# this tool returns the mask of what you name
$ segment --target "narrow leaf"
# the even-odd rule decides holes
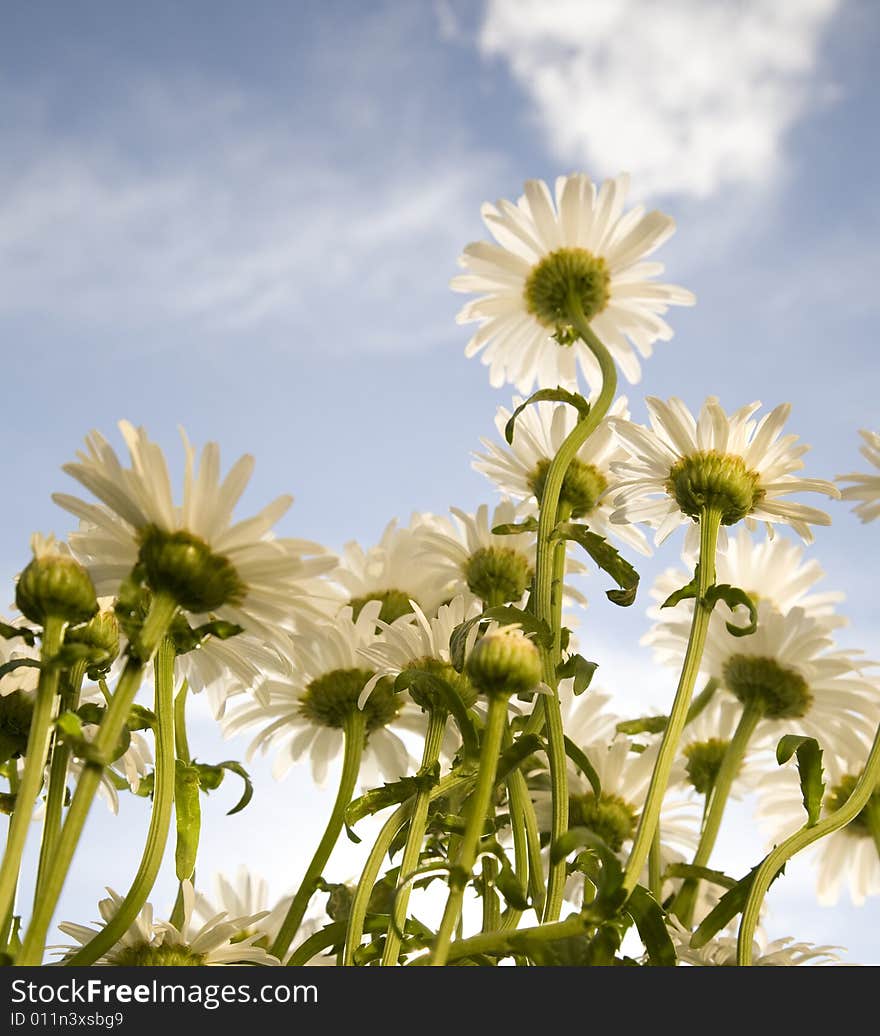
[[[820,817],[825,788],[823,765],[823,752],[815,738],[791,734],[782,737],[777,746],[776,755],[778,763],[782,765],[791,759],[792,755],[796,753],[803,802],[807,815],[807,827],[812,827],[817,823]]]
[[[560,523],[553,532],[553,539],[570,539],[585,549],[597,566],[611,576],[621,589],[606,591],[606,595],[611,602],[622,606],[629,606],[634,602],[639,581],[639,575],[630,563],[623,558],[619,553],[606,539],[592,532],[584,525],[576,523]]]
[[[706,600],[712,605],[721,599],[733,612],[739,606],[747,608],[749,615],[749,622],[744,626],[739,626],[727,621],[726,626],[729,633],[736,637],[751,635],[756,631],[758,614],[756,605],[745,591],[740,588],[731,586],[727,584],[716,584],[709,588],[706,595]]]
[[[598,663],[592,662],[585,659],[579,654],[572,654],[557,666],[557,675],[558,679],[574,678],[573,692],[576,697],[587,690],[598,667]]]
[[[590,784],[597,800],[601,795],[601,784],[599,776],[586,754],[580,747],[567,736],[564,736],[564,742],[566,755],[582,772]]]
[[[656,966],[675,966],[677,957],[665,920],[664,912],[648,891],[641,886],[635,886],[626,903],[626,909],[635,923],[646,949],[651,965]]]
[[[562,402],[570,404],[578,410],[579,420],[583,420],[589,413],[590,405],[586,399],[579,394],[558,387],[555,389],[547,388],[536,391],[515,409],[505,427],[504,435],[508,444],[512,446],[516,421],[520,414],[531,404],[545,401]]]

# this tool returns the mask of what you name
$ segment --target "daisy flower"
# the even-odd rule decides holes
[[[791,937],[787,937],[768,942],[763,934],[758,932],[753,945],[752,966],[820,966],[837,965],[842,963],[836,953],[839,947],[796,942]],[[736,966],[737,956],[737,934],[728,932],[720,933],[704,947],[695,950],[690,947],[691,932],[682,926],[673,916],[668,921],[670,933],[680,962],[687,966]]]
[[[121,967],[166,966],[244,965],[277,966],[280,962],[255,944],[258,935],[240,936],[260,920],[261,915],[228,918],[226,913],[218,913],[208,918],[200,925],[194,921],[195,894],[191,883],[185,880],[182,884],[184,917],[179,929],[166,920],[154,921],[152,905],[146,904],[132,925],[116,944],[97,961],[97,965]],[[104,926],[98,921],[95,928],[64,921],[58,928],[76,941],[77,946],[61,947],[68,955],[91,940]],[[105,925],[111,920],[124,899],[108,887],[109,898],[100,901],[98,908]]]
[[[483,241],[468,244],[458,262],[465,272],[451,280],[452,290],[481,295],[461,308],[457,322],[480,324],[465,350],[468,357],[481,353],[494,388],[510,381],[526,394],[536,382],[541,388],[576,384],[578,365],[589,385],[597,385],[600,375],[594,355],[573,331],[568,298],[574,293],[586,320],[632,383],[640,380],[639,356],[650,357],[654,341],[671,339],[672,330],[662,317],[670,305],[691,305],[696,300],[688,290],[653,280],[664,271],[661,263],[643,261],[671,236],[675,228],[673,218],[639,205],[623,213],[628,176],[606,180],[598,190],[586,175],[577,174],[555,180],[555,203],[544,181],[526,181],[524,194],[515,205],[505,199],[482,207],[483,220],[497,243]]]
[[[292,897],[288,895],[275,902],[270,900],[266,880],[253,874],[246,866],[240,866],[232,879],[221,872],[213,877],[214,894],[210,898],[202,893],[197,893],[194,906],[194,916],[203,922],[207,922],[219,915],[235,918],[251,919],[249,926],[238,933],[238,937],[255,937],[255,944],[266,949],[272,944],[288,911]]]
[[[619,734],[613,741],[586,745],[582,747],[600,779],[601,793],[598,799],[586,778],[574,766],[569,765],[569,828],[586,827],[600,837],[610,849],[624,859],[636,831],[654,765],[655,753],[649,749],[640,753],[634,752],[631,740]],[[698,842],[699,816],[694,802],[676,794],[674,790],[664,800],[660,824],[661,854],[661,871],[665,871],[669,864],[691,858]],[[551,792],[539,785],[540,778],[533,774],[529,777],[540,829],[550,831]],[[566,890],[568,898],[576,902],[582,891],[583,878],[575,874],[569,878]]]
[[[674,774],[678,784],[689,788],[704,797],[710,793],[742,713],[742,708],[737,702],[717,695],[685,728],[680,744],[679,751],[682,757],[682,768]],[[730,794],[736,798],[753,789],[756,783],[763,776],[764,769],[751,765],[741,766],[733,783]]]
[[[99,506],[66,494],[54,494],[56,502],[82,520],[80,530],[69,537],[73,552],[87,567],[100,593],[115,594],[137,561],[143,566],[150,589],[170,594],[181,608],[197,616],[214,616],[271,639],[279,628],[289,628],[299,606],[308,606],[301,582],[331,568],[334,560],[317,545],[301,540],[272,538],[269,531],[288,509],[293,498],[283,495],[251,518],[233,523],[233,513],[253,470],[253,457],[242,456],[221,482],[218,444],[207,443],[198,462],[187,438],[182,434],[186,462],[182,503],[176,504],[166,460],[159,446],[149,440],[145,431],[122,421],[119,426],[130,453],[131,467],[124,467],[110,444],[96,431],[86,439],[86,450],[78,453],[78,461],[62,468],[103,502]]]
[[[411,601],[416,601],[425,614],[436,615],[438,607],[453,596],[453,580],[447,572],[434,570],[424,564],[424,531],[434,523],[433,516],[413,514],[408,527],[400,527],[394,519],[386,527],[378,544],[366,551],[354,541],[347,544],[331,579],[339,586],[340,590],[326,589],[327,594],[337,593],[337,606],[351,605],[356,616],[367,601],[377,600],[381,602],[380,618],[388,623],[411,612]]]
[[[860,658],[856,653],[835,648],[827,623],[809,616],[799,607],[783,615],[763,600],[758,606],[757,632],[745,637],[733,637],[721,623],[710,625],[701,669],[743,705],[756,709],[758,717],[754,741],[776,740],[785,733],[796,733],[816,738],[824,749],[844,756],[858,754],[862,738],[873,736],[880,714],[876,681],[865,677],[862,670],[875,664]],[[682,632],[679,658],[683,656],[687,642]]]
[[[501,492],[525,503],[529,513],[537,514],[547,474],[552,460],[576,425],[577,413],[569,405],[541,402],[530,406],[517,417],[512,445],[499,445],[487,439],[480,439],[488,453],[475,455],[473,467],[487,476]],[[612,465],[626,458],[626,452],[620,445],[608,420],[604,419],[580,449],[566,472],[560,496],[560,503],[569,510],[573,518],[585,521],[593,532],[606,538],[612,536],[643,554],[650,554],[644,535],[635,526],[610,524],[611,498],[619,480],[612,471]],[[626,419],[630,416],[625,397],[619,397],[609,410],[609,417]],[[502,406],[496,413],[495,424],[502,438],[512,413]],[[522,397],[514,397],[514,408],[523,403]]]
[[[841,494],[843,499],[860,501],[853,511],[865,522],[871,522],[880,515],[880,474],[853,473],[839,476],[837,481],[854,483],[845,488]],[[876,469],[880,469],[880,434],[861,429],[860,434],[863,440],[860,452]]]
[[[823,905],[835,905],[845,884],[854,905],[862,905],[868,897],[880,895],[880,789],[873,794],[859,815],[846,826],[821,839],[808,850],[817,865],[817,897]],[[804,826],[805,814],[799,779],[795,766],[788,765],[779,768],[761,783],[757,817],[773,845]],[[828,750],[822,754],[826,782],[823,816],[844,804],[854,788],[869,750],[867,740],[860,744],[860,752],[841,757]]]
[[[768,524],[787,524],[808,543],[813,538],[809,525],[830,525],[827,513],[784,498],[792,493],[817,492],[836,498],[841,494],[830,481],[798,477],[807,445],[796,445],[796,435],[780,436],[791,406],[783,403],[758,421],[752,417],[762,404],[754,402],[727,416],[715,397],[707,398],[696,421],[682,401],[673,397],[667,402],[648,396],[647,405],[652,426],[650,430],[626,421],[614,420],[614,429],[630,456],[613,467],[620,480],[612,521],[645,522],[656,528],[655,543],[663,542],[679,525],[698,518],[704,505],[720,509],[722,526],[745,519],[751,527],[757,519]]]
[[[280,749],[272,770],[277,780],[283,778],[295,762],[308,755],[316,783],[323,784],[330,762],[342,755],[343,731],[349,712],[358,708],[358,700],[374,672],[360,652],[377,643],[380,601],[365,602],[355,620],[351,606],[342,609],[332,623],[306,627],[291,639],[287,671],[280,677],[272,677],[263,687],[263,701],[251,699],[226,715],[223,731],[228,738],[255,726],[260,728],[248,750],[248,759],[258,750]],[[417,717],[408,714],[405,698],[395,694],[387,684],[378,685],[365,704],[367,731],[364,782],[377,770],[388,781],[405,775],[410,761],[406,746],[390,727],[413,729]]]

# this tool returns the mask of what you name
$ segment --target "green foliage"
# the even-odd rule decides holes
[[[639,580],[639,574],[606,539],[590,531],[586,525],[568,522],[559,524],[554,531],[552,538],[572,540],[585,549],[596,565],[614,579],[620,589],[606,591],[606,595],[611,602],[624,607],[632,605],[635,599]]]
[[[790,760],[792,755],[796,754],[803,802],[807,815],[807,826],[812,827],[819,821],[825,789],[823,762],[823,752],[815,738],[792,734],[782,736],[777,746],[776,753],[777,762],[782,765]]]
[[[585,420],[590,411],[590,403],[581,395],[558,387],[554,389],[547,388],[536,391],[515,409],[505,427],[504,433],[506,441],[509,445],[513,443],[516,419],[531,404],[545,401],[566,403],[572,406],[578,411],[579,421]]]

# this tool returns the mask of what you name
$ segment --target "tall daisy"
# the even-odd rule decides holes
[[[836,952],[840,947],[797,942],[790,937],[769,941],[759,932],[754,943],[752,966],[821,966],[838,965],[842,963]],[[671,918],[669,924],[671,935],[679,962],[687,966],[737,966],[737,937],[736,933],[722,932],[700,949],[693,949],[690,945],[691,932]]]
[[[670,340],[673,331],[662,318],[670,305],[693,305],[694,296],[683,288],[654,281],[663,271],[662,263],[643,261],[674,233],[673,218],[638,205],[623,214],[628,177],[624,175],[605,181],[598,190],[586,174],[576,174],[555,180],[555,205],[548,186],[541,180],[526,181],[524,194],[515,205],[505,199],[482,207],[483,220],[497,243],[482,241],[468,244],[458,262],[465,272],[451,280],[453,290],[480,295],[461,309],[457,321],[481,325],[466,347],[466,356],[482,353],[482,362],[490,368],[490,383],[496,388],[509,381],[526,394],[536,382],[541,388],[576,384],[578,365],[589,385],[597,383],[598,367],[590,350],[573,332],[569,306],[573,294],[593,332],[602,340],[631,383],[640,380],[639,356],[650,357],[655,340]]]
[[[224,733],[228,738],[255,727],[259,729],[247,752],[249,759],[258,750],[264,753],[271,748],[279,749],[272,771],[279,780],[302,758],[309,758],[315,781],[324,783],[330,763],[342,754],[345,727],[359,710],[358,700],[376,670],[366,663],[361,652],[377,643],[380,601],[365,603],[355,620],[351,607],[345,607],[331,623],[306,627],[291,639],[288,667],[282,676],[269,679],[262,690],[262,700],[250,699],[230,711],[224,721]],[[377,773],[388,780],[398,779],[406,773],[410,757],[404,744],[391,727],[411,728],[413,718],[406,715],[405,699],[383,682],[370,696],[365,708],[365,782]]]
[[[475,455],[473,467],[488,477],[501,492],[523,502],[531,514],[537,513],[550,464],[575,426],[578,414],[569,405],[541,402],[530,406],[517,417],[512,444],[499,445],[487,439],[480,440],[488,453]],[[560,495],[560,504],[573,518],[586,522],[592,531],[604,537],[612,536],[643,554],[650,554],[643,532],[631,525],[614,525],[610,523],[611,502],[618,479],[611,467],[627,457],[608,420],[603,420],[580,448],[566,471]],[[630,417],[626,399],[620,396],[609,410],[610,417],[624,419]],[[502,406],[496,414],[495,424],[502,437],[513,413]],[[520,397],[514,397],[515,408],[523,402]]]
[[[853,483],[842,491],[842,499],[859,501],[854,510],[863,522],[870,522],[880,516],[880,474],[853,473],[839,476],[837,481]],[[859,451],[876,469],[880,469],[880,434],[862,429],[859,433],[864,441]]]
[[[255,944],[260,936],[252,934],[241,937],[241,933],[260,920],[260,915],[248,917],[229,917],[224,913],[217,913],[200,924],[194,919],[195,893],[190,882],[186,881],[182,884],[184,915],[179,927],[166,920],[154,921],[152,905],[146,904],[123,937],[97,961],[97,965],[122,967],[167,966],[244,965],[277,966],[280,962]],[[66,948],[65,957],[89,942],[103,927],[99,921],[96,928],[68,922],[59,924],[60,930],[75,940],[78,946]],[[114,917],[124,898],[108,888],[109,898],[99,901],[99,911],[105,925]]]
[[[183,610],[197,616],[210,614],[270,638],[278,628],[291,628],[300,603],[308,603],[301,582],[333,566],[333,561],[319,546],[302,540],[273,538],[269,532],[293,502],[290,496],[281,496],[255,516],[233,523],[233,513],[253,470],[253,457],[241,456],[221,482],[218,444],[207,443],[197,464],[194,450],[182,432],[185,457],[185,473],[182,500],[177,504],[164,454],[145,432],[124,421],[119,426],[130,454],[130,468],[122,464],[108,441],[96,431],[89,436],[75,463],[64,464],[64,470],[102,501],[97,505],[66,494],[55,494],[54,500],[82,520],[81,529],[70,536],[71,548],[89,569],[99,593],[115,594],[137,561],[143,568],[149,589],[169,595]]]
[[[666,402],[650,396],[647,400],[651,430],[626,421],[614,421],[614,429],[630,456],[613,467],[621,481],[614,499],[613,521],[646,522],[656,529],[655,542],[660,543],[680,525],[698,519],[702,508],[710,504],[721,510],[721,525],[731,525],[745,519],[747,523],[787,524],[808,543],[813,538],[809,525],[830,525],[827,513],[784,498],[794,493],[815,492],[838,498],[840,493],[831,482],[795,475],[804,467],[801,458],[809,447],[796,444],[796,435],[780,436],[791,406],[784,403],[757,421],[752,418],[762,404],[754,402],[727,416],[715,396],[707,398],[696,420],[681,400],[673,398]]]
[[[347,544],[332,575],[336,588],[328,587],[326,593],[336,595],[337,607],[351,605],[356,617],[366,602],[375,600],[381,603],[380,618],[387,623],[412,612],[411,602],[415,601],[427,615],[436,615],[438,607],[453,596],[453,580],[449,573],[431,568],[423,563],[424,533],[434,522],[432,516],[413,514],[409,526],[399,526],[396,520],[389,522],[377,544],[366,550],[354,540]]]
[[[569,766],[569,828],[584,827],[600,837],[613,852],[624,858],[635,834],[654,764],[654,751],[635,752],[629,738],[619,735],[611,741],[584,745],[583,750],[599,778],[601,793],[598,797],[586,777],[573,766]],[[697,843],[699,818],[694,802],[673,790],[664,800],[660,826],[661,870],[690,856]],[[532,774],[529,779],[540,829],[550,831],[551,795],[538,774]],[[574,875],[566,885],[567,897],[576,902],[582,893],[583,880]]]

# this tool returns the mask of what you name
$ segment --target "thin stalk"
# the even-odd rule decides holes
[[[394,920],[389,924],[381,966],[395,966],[399,960],[400,942],[398,931],[403,931],[411,890],[408,878],[418,866],[426,829],[431,790],[430,786],[422,786],[417,793],[413,803],[409,828],[399,871],[398,890],[394,908]],[[432,709],[429,714],[420,773],[426,776],[432,772],[438,760],[447,721],[447,713],[441,709]]]
[[[654,832],[651,844],[648,861],[649,875],[649,890],[656,901],[661,903],[662,887],[661,844],[661,837],[660,824],[658,823]]]
[[[585,934],[589,926],[581,914],[574,914],[564,920],[509,932],[498,931],[478,934],[471,937],[453,942],[448,950],[448,963],[467,957],[487,953],[502,955],[510,955],[538,941],[552,941]],[[412,963],[418,966],[430,965],[434,962],[427,955]]]
[[[0,927],[0,952],[11,953],[10,945],[15,919],[15,901],[18,882],[13,891],[12,901],[5,915],[2,919],[2,927]],[[12,797],[17,795],[19,784],[19,777],[16,762],[13,758],[8,769],[9,792]],[[10,814],[7,826],[7,838],[12,822],[12,815]]]
[[[432,954],[432,967],[445,965],[452,936],[460,919],[465,889],[471,877],[475,864],[485,820],[490,808],[496,771],[507,717],[508,697],[502,694],[494,694],[489,697],[488,712],[484,731],[476,785],[468,803],[465,829],[449,879],[449,891],[445,909]]]
[[[709,863],[718,835],[733,783],[739,772],[749,744],[762,715],[761,710],[753,706],[746,706],[743,711],[734,734],[729,743],[709,796],[699,843],[693,861],[694,866],[705,866]],[[680,888],[671,907],[671,912],[675,913],[686,927],[691,925],[699,887],[699,879],[687,879]]]
[[[711,615],[712,606],[705,598],[715,579],[715,558],[721,514],[717,508],[703,508],[700,518],[700,548],[698,585],[691,626],[684,662],[669,720],[664,731],[641,817],[625,872],[624,889],[630,893],[638,882],[649,853],[678,746],[686,721],[696,680],[699,670]]]
[[[186,764],[190,764],[192,760],[188,742],[185,710],[189,686],[188,681],[184,680],[176,696],[174,703],[174,740],[176,757]]]
[[[44,626],[41,648],[41,666],[26,751],[25,764],[21,777],[14,810],[10,823],[7,841],[0,872],[0,917],[5,918],[14,902],[24,849],[32,820],[33,810],[42,784],[57,702],[57,694],[60,672],[53,662],[62,644],[65,621],[59,618],[48,617]]]
[[[486,855],[481,862],[482,912],[482,932],[489,932],[499,928],[501,918],[499,901],[495,886],[495,881],[498,871],[496,858]]]
[[[128,892],[113,917],[93,938],[65,962],[65,966],[87,966],[95,963],[108,950],[118,942],[134,922],[148,898],[158,874],[167,842],[173,810],[175,771],[173,691],[175,650],[172,641],[166,636],[159,648],[154,666],[155,684],[155,708],[157,719],[154,789],[147,839],[139,866]]]
[[[411,811],[412,800],[397,808],[382,827],[365,864],[351,903],[342,962],[342,966],[354,966],[354,952],[359,948],[362,936],[370,898],[381,868],[382,862]],[[473,777],[454,772],[444,777],[431,791],[428,801],[447,796],[470,783]]]
[[[40,900],[36,905],[17,963],[23,966],[40,964],[48,929],[106,764],[118,744],[136,694],[140,686],[145,664],[152,656],[165,635],[177,610],[174,600],[162,594],[155,594],[139,636],[139,654],[130,656],[92,744],[95,760],[86,761],[64,823],[56,843],[54,857],[47,871]]]
[[[796,854],[816,841],[841,829],[858,817],[871,798],[880,783],[880,728],[878,728],[864,769],[848,800],[830,815],[811,827],[806,827],[793,834],[770,852],[756,872],[743,913],[738,936],[737,961],[738,966],[750,966],[754,935],[763,902],[770,885],[784,865]]]
[[[71,751],[67,743],[55,737],[52,742],[45,810],[37,876],[34,893],[35,903],[42,892],[41,886],[61,827]],[[85,673],[85,662],[79,661],[73,666],[61,691],[59,712],[75,711],[78,706],[81,686]]]
[[[364,750],[366,735],[366,715],[361,709],[353,708],[346,717],[343,730],[344,738],[343,765],[336,799],[327,826],[271,948],[271,953],[279,959],[283,960],[301,924],[307,908],[318,882],[342,831],[345,811],[353,796]]]

